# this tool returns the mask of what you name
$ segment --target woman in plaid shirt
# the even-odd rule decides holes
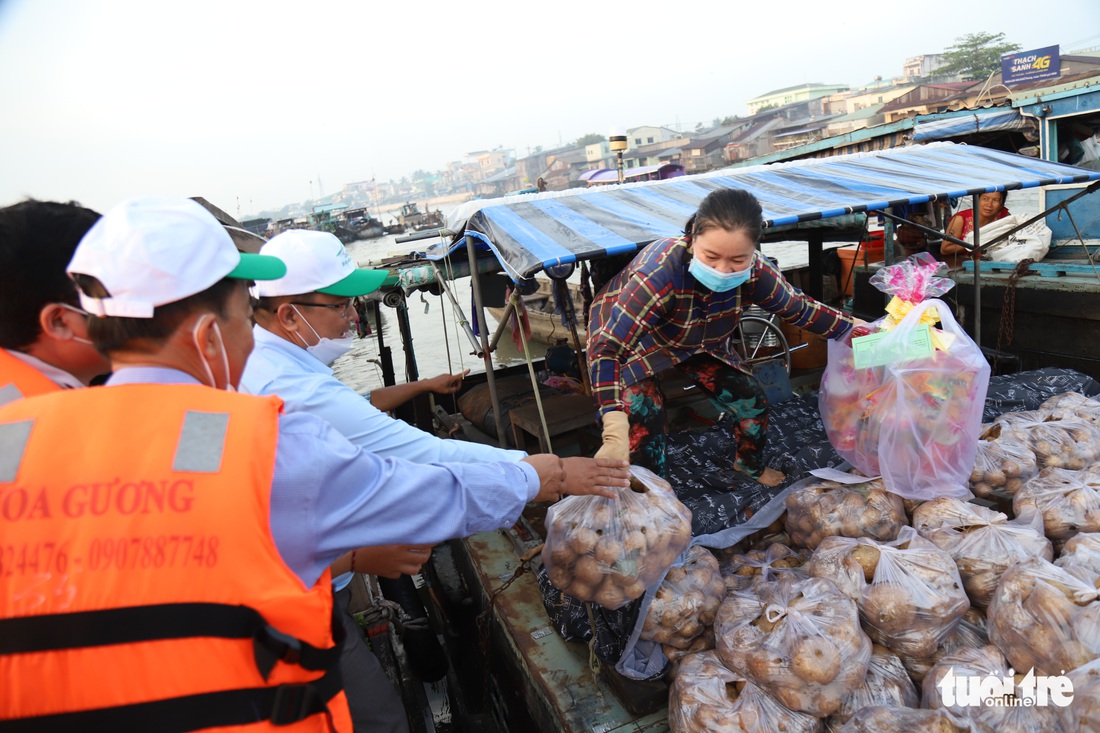
[[[763,387],[742,363],[730,339],[745,307],[754,304],[796,326],[835,340],[844,337],[855,323],[850,316],[815,301],[787,282],[773,264],[756,251],[761,235],[762,209],[753,195],[743,190],[723,189],[709,194],[686,224],[684,236],[652,242],[594,298],[589,320],[588,352],[591,381],[603,423],[603,445],[596,456],[625,459],[664,475],[667,421],[657,373],[675,367],[708,393],[719,409],[735,417],[734,434],[738,444],[734,468],[766,485],[778,485],[785,476],[763,465],[762,456],[768,420],[768,405]]]

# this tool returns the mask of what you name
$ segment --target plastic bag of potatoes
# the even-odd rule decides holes
[[[757,583],[747,590],[730,593],[720,606],[715,622],[716,652],[726,667],[757,684],[788,708],[818,716],[826,716],[838,710],[845,698],[864,683],[871,655],[871,641],[860,628],[856,605],[831,582],[814,578],[804,580],[782,577],[775,581]]]
[[[1071,418],[1078,418],[1100,426],[1100,401],[1093,397],[1087,397],[1077,392],[1069,392],[1051,397],[1039,406],[1038,410],[1049,414],[1052,419],[1060,420]]]
[[[1040,558],[1033,558],[1016,564],[1004,573],[987,613],[990,640],[1003,652],[1014,669],[1024,671],[1034,668],[1036,674],[1057,675],[1085,664],[1100,655],[1100,595],[1093,585],[1085,583],[1064,570]]]
[[[789,710],[758,686],[726,668],[714,652],[702,652],[684,657],[681,661],[678,673],[669,690],[668,722],[671,733],[754,733],[758,731],[788,731],[792,733],[816,733],[821,730],[821,721],[814,716]]]
[[[689,647],[696,638],[712,625],[718,607],[726,592],[725,583],[720,573],[717,559],[706,548],[697,545],[689,549],[683,565],[673,566],[666,575],[649,606],[640,637],[665,645],[683,649]]]
[[[786,527],[793,544],[811,549],[816,548],[825,536],[868,537],[884,541],[896,539],[899,528],[905,524],[905,512],[901,497],[887,491],[881,479],[875,479],[864,483],[848,485],[826,480],[816,482],[790,494],[786,499],[787,514]]]
[[[798,578],[806,578],[804,567],[810,556],[809,551],[792,549],[782,543],[774,543],[763,549],[755,549],[729,556],[727,560],[719,564],[727,591],[742,590],[748,587],[758,580],[773,580],[785,574]]]
[[[964,720],[959,719],[954,713],[941,709],[935,710],[919,709],[891,706],[870,706],[856,713],[847,723],[836,731],[840,733],[973,733],[970,725]]]
[[[1080,532],[1100,532],[1100,468],[1078,471],[1056,468],[1047,468],[1031,479],[1013,497],[1013,511],[1018,515],[1037,510],[1042,514],[1045,534],[1053,541],[1065,540]]]
[[[1055,565],[1063,569],[1088,584],[1100,587],[1100,533],[1080,533],[1066,541],[1059,558],[1055,561]]]
[[[1071,705],[1063,707],[1059,710],[1063,728],[1067,733],[1082,731],[1093,733],[1100,730],[1100,657],[1071,671],[1066,674],[1072,684],[1074,699]]]
[[[920,695],[900,659],[886,648],[876,644],[873,648],[867,675],[865,682],[844,700],[839,710],[829,716],[826,722],[827,730],[835,730],[844,724],[856,713],[866,707],[877,705],[916,707],[920,705]]]
[[[987,607],[1004,571],[1016,562],[1033,557],[1041,557],[1049,561],[1053,559],[1053,549],[1044,534],[1042,517],[1037,511],[1010,521],[1005,514],[953,498],[938,498],[925,503],[914,510],[913,527],[925,538],[949,554],[956,564],[965,589],[973,605],[982,609]]]
[[[632,466],[630,486],[611,499],[595,495],[571,496],[551,506],[546,515],[547,538],[541,555],[551,583],[566,594],[581,601],[593,601],[606,608],[614,610],[643,595],[647,587],[660,579],[691,541],[691,513],[676,497],[668,483],[644,467]]]
[[[998,704],[973,704],[970,699],[959,700],[955,693],[961,684],[968,685],[964,689],[969,693],[969,678],[983,679],[990,677],[1001,681],[1009,672],[1010,666],[1002,653],[994,646],[988,645],[978,649],[962,649],[943,656],[924,679],[922,685],[923,707],[933,709],[948,709],[970,723],[971,729],[977,733],[1057,733],[1061,728],[1055,706],[1033,706],[1019,703],[1014,699],[1005,700]],[[943,687],[949,673],[955,682],[948,696]]]
[[[989,644],[989,639],[985,627],[985,618],[981,611],[971,608],[964,615],[954,630],[937,649],[933,655],[924,659],[907,657],[902,660],[911,679],[919,685],[933,666],[947,654],[963,649],[979,649]]]
[[[1036,475],[1038,468],[1035,455],[1027,445],[1007,440],[979,440],[974,469],[971,472],[969,484],[971,491],[978,497],[987,497],[996,491],[1002,491],[1011,495],[1015,494],[1027,480]]]
[[[1034,411],[1036,413],[1007,413],[994,420],[992,426],[981,435],[982,440],[995,440],[1027,446],[1035,456],[1039,469],[1051,467],[1081,470],[1100,460],[1100,428],[1080,418],[1072,417],[1062,420],[1053,420],[1045,413]]]
[[[815,552],[808,566],[810,576],[834,580],[845,594],[857,602],[869,637],[903,657],[925,658],[931,656],[949,635],[970,605],[954,562],[949,555],[918,535],[911,527],[903,527],[894,543],[878,543],[872,540],[832,537],[825,539]]]

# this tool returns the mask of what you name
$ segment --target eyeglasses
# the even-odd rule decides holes
[[[350,315],[352,311],[353,301],[349,299],[341,303],[331,304],[296,302],[292,302],[289,304],[296,306],[331,309],[337,311],[342,315],[346,317]]]

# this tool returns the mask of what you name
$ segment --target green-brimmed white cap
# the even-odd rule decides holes
[[[67,273],[94,276],[111,295],[102,299],[80,294],[81,305],[88,312],[98,316],[152,318],[156,307],[179,301],[206,290],[224,278],[260,281],[282,277],[287,271],[283,262],[271,256],[240,253],[220,222],[197,202],[186,198],[141,198],[126,201],[116,206],[99,219],[81,240],[67,269]]]
[[[367,294],[380,288],[389,271],[358,268],[342,243],[332,233],[309,230],[288,230],[270,239],[260,250],[261,254],[277,257],[287,264],[287,274],[282,278],[257,283],[253,291],[255,297],[273,297],[305,294],[315,292],[344,297],[354,297]]]

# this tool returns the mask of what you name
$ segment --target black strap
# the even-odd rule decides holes
[[[320,679],[304,684],[222,691],[116,707],[11,720],[0,720],[0,733],[67,733],[75,730],[98,731],[136,731],[166,733],[180,733],[222,726],[240,726],[269,720],[273,725],[288,725],[317,714],[328,713],[328,702],[343,688],[338,666],[334,667]]]
[[[202,637],[233,638],[253,638],[256,663],[265,680],[279,659],[312,671],[326,670],[336,666],[339,656],[338,647],[322,649],[285,634],[268,625],[261,614],[250,607],[208,603],[181,603],[144,606],[4,619],[0,619],[0,654],[52,651],[171,639]]]

